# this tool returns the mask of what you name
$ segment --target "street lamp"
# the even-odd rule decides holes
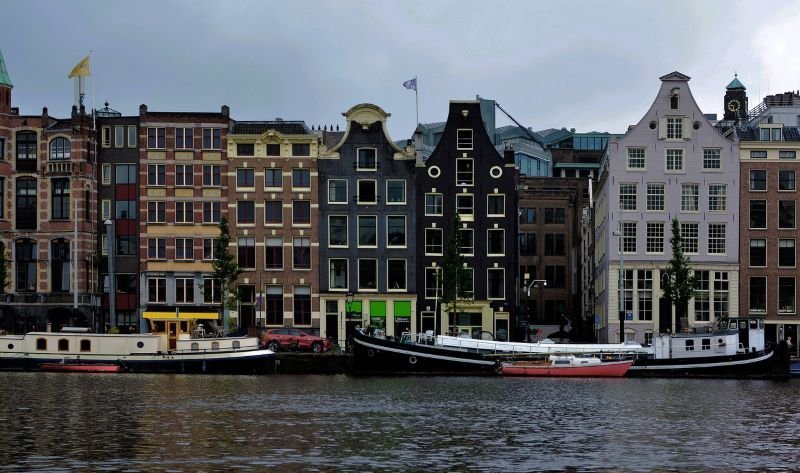
[[[346,316],[345,327],[345,349],[348,350],[350,349],[351,339],[351,331],[352,305],[354,298],[354,292],[346,292],[346,303],[345,312]]]
[[[623,238],[624,236],[622,231],[613,231],[612,235],[617,236],[619,240],[619,246],[618,244],[620,262],[619,281],[619,298],[620,310],[618,313],[620,324],[620,342],[624,344],[625,338],[625,333],[624,329],[625,319],[624,282],[624,255]]]
[[[113,222],[109,219],[104,222],[107,230],[107,250],[109,281],[108,285],[109,291],[109,320],[110,328],[113,328],[117,326],[115,307],[115,298],[116,294],[114,268],[114,227]]]
[[[547,287],[547,281],[540,279],[535,279],[531,280],[526,289],[526,307],[529,311],[530,305],[530,291],[533,286],[539,287],[539,298],[537,306],[537,314],[541,319],[542,309],[541,305],[543,293],[543,287]],[[530,325],[529,328],[530,331]]]

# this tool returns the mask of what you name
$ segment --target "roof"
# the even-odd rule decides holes
[[[752,126],[738,126],[734,128],[740,141],[760,141],[758,130],[758,127]],[[796,142],[800,141],[800,127],[783,127],[783,140],[789,142]]]
[[[247,121],[249,122],[238,121],[233,124],[230,134],[262,134],[270,130],[287,135],[310,134],[311,132],[303,121]]]
[[[14,87],[10,79],[1,51],[0,52],[0,85],[8,86],[9,87]]]
[[[323,144],[331,149],[337,145],[341,140],[345,133],[344,131],[332,131],[328,132],[323,132]]]
[[[746,87],[738,80],[738,76],[739,75],[735,74],[735,77],[726,87],[727,90],[746,90]]]
[[[555,168],[576,169],[600,169],[600,163],[582,163],[566,162],[561,163],[556,163],[552,166]]]
[[[686,81],[690,80],[690,77],[681,73],[677,71],[674,71],[670,73],[660,77],[659,79],[663,81],[669,80]]]

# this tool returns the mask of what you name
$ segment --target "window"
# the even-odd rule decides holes
[[[699,186],[696,184],[682,184],[682,191],[681,212],[697,212],[699,209]]]
[[[627,163],[628,169],[646,169],[646,159],[645,148],[638,147],[634,148],[627,148]]]
[[[372,148],[359,148],[357,151],[357,170],[368,170],[373,171],[377,169],[376,156],[376,149]]]
[[[166,223],[166,203],[162,201],[152,201],[148,203],[148,223]]]
[[[203,202],[203,223],[219,223],[221,219],[221,206],[220,202]]]
[[[162,127],[147,127],[147,149],[166,149],[166,129]]]
[[[357,200],[358,204],[377,204],[376,181],[372,180],[357,180],[358,191]]]
[[[778,263],[780,267],[795,267],[796,256],[795,245],[795,239],[779,239],[779,244]],[[751,265],[752,267],[752,260]]]
[[[407,290],[407,263],[405,259],[387,259],[387,291],[403,291]]]
[[[255,147],[254,143],[236,143],[236,155],[240,157],[247,157],[255,155]]]
[[[646,253],[664,253],[664,222],[647,222],[647,232]]]
[[[266,144],[266,155],[269,156],[280,156],[281,154],[281,145],[277,143],[270,143]]]
[[[17,230],[35,230],[37,227],[37,180],[29,178],[19,178],[16,183],[16,226]]]
[[[723,184],[711,184],[709,187],[709,195],[708,210],[714,212],[723,212],[727,211],[727,187]]]
[[[275,201],[271,200],[265,202],[265,224],[282,224],[282,215],[283,205],[281,201]]]
[[[652,270],[640,270],[642,269],[636,271],[637,275],[638,303],[638,320],[652,321],[653,301],[653,284]]]
[[[443,230],[440,228],[425,228],[425,255],[443,255]]]
[[[239,266],[243,269],[255,269],[255,237],[239,237],[237,244],[237,261]]]
[[[721,169],[721,149],[703,149],[703,170],[710,170]]]
[[[699,223],[681,223],[681,237],[683,241],[683,248],[685,253],[690,254],[697,254],[699,251]]]
[[[489,229],[487,232],[487,256],[501,256],[505,255],[505,229]]]
[[[166,259],[166,238],[148,238],[148,259]]]
[[[194,148],[193,138],[194,138],[193,132],[193,128],[185,128],[177,127],[175,130],[175,149],[190,149]]]
[[[203,295],[203,303],[219,303],[221,299],[221,294],[219,281],[214,279],[208,278],[203,278],[203,287],[202,291]]]
[[[116,249],[116,255],[124,255],[133,256],[137,255],[138,249],[137,237],[134,235],[121,235],[116,237],[117,242]]]
[[[749,309],[751,313],[766,313],[766,288],[766,277],[751,277],[749,283]]]
[[[111,200],[109,199],[102,199],[101,202],[101,218],[103,221],[107,220],[111,218]]]
[[[176,303],[181,304],[194,303],[194,278],[176,278],[175,281],[176,286],[175,295]]]
[[[470,185],[474,185],[473,160],[468,158],[457,158],[456,161],[456,185]]]
[[[709,271],[694,271],[697,283],[697,287],[694,294],[694,306],[695,312],[694,316],[696,321],[710,321],[710,288]]]
[[[254,188],[255,184],[254,169],[250,168],[238,168],[237,171],[237,188]]]
[[[767,225],[767,214],[766,200],[750,200],[750,229],[766,229]]]
[[[795,286],[795,277],[779,277],[778,280],[779,291],[778,296],[778,314],[794,314],[795,312],[796,291]]]
[[[348,259],[335,259],[331,258],[329,261],[329,289],[333,290],[338,289],[348,289]]]
[[[796,157],[796,151],[781,150],[780,152],[779,150],[779,159],[795,159]]]
[[[49,160],[53,161],[60,160],[69,160],[71,157],[71,144],[69,140],[62,137],[54,138],[50,143],[49,156]]]
[[[667,123],[667,139],[683,139],[682,128],[683,118],[677,117],[671,118],[669,117],[666,119]]]
[[[750,190],[767,190],[767,170],[750,170]]]
[[[387,247],[406,247],[406,216],[387,216]]]
[[[51,218],[54,219],[66,220],[70,218],[70,183],[69,178],[58,178],[51,180],[52,186],[52,209]]]
[[[708,254],[726,254],[726,224],[722,223],[710,223],[708,229]]]
[[[292,202],[292,206],[293,224],[297,225],[300,224],[311,224],[311,218],[310,213],[311,209],[311,205],[310,201],[306,200],[297,200]]]
[[[519,208],[519,224],[531,224],[536,223],[537,217],[537,208]]]
[[[563,208],[545,208],[545,224],[550,224],[552,223],[561,224],[565,223],[565,213]]]
[[[128,137],[127,146],[131,148],[136,148],[138,145],[137,127],[129,125],[127,128],[127,133]]]
[[[474,229],[468,228],[460,228],[456,230],[459,232],[460,246],[460,254],[466,256],[474,256]]]
[[[203,260],[215,260],[215,250],[216,240],[212,238],[204,238],[203,241],[203,257],[202,255]]]
[[[328,182],[328,203],[333,204],[345,204],[348,202],[347,189],[347,180],[341,179],[330,179]]]
[[[689,339],[685,341],[685,350],[688,351],[694,351],[694,340]]]
[[[176,164],[175,185],[178,186],[194,186],[193,177],[193,169],[192,165],[188,164]]]
[[[425,193],[425,216],[443,216],[443,195],[439,193]]]
[[[619,203],[621,211],[636,211],[637,188],[637,184],[625,183],[621,183],[619,186]]]
[[[464,281],[463,287],[458,288],[462,290],[463,294],[466,298],[474,298],[474,291],[475,281],[474,272],[474,268],[468,267],[462,268]]]
[[[767,157],[767,153],[768,152],[759,150],[759,151],[753,150],[755,151],[750,151],[750,159],[766,159]]]
[[[779,170],[779,191],[792,191],[796,190],[795,170]]]
[[[377,216],[358,216],[358,247],[377,247]]]
[[[328,244],[332,247],[348,247],[348,217],[345,215],[332,215],[328,217],[329,237]]]
[[[675,94],[674,94],[670,96],[670,109],[675,110],[679,109],[679,95]]]
[[[457,129],[457,150],[469,150],[473,149],[473,129]]]
[[[193,238],[176,238],[176,247],[175,260],[194,260],[194,242]]]
[[[105,127],[102,127],[102,137],[101,139],[102,143],[102,147],[107,148],[111,146],[111,127],[107,126],[103,126]]]
[[[766,267],[767,261],[766,239],[750,239],[749,262],[749,267]]]
[[[136,219],[137,213],[137,200],[119,200],[115,202],[116,208],[114,218],[120,220],[132,220]]]
[[[310,149],[310,143],[292,143],[292,156],[311,156]]]
[[[781,229],[795,229],[795,201],[788,201],[782,200],[778,202],[779,212],[778,227]]]
[[[682,172],[684,169],[684,149],[666,149],[666,171],[671,172]]]
[[[501,217],[505,215],[505,195],[501,194],[488,194],[487,197],[487,216],[492,217]]]
[[[293,237],[293,269],[311,269],[311,237]]]
[[[292,184],[293,188],[311,188],[310,177],[311,173],[309,169],[292,169]]]
[[[425,298],[430,299],[437,299],[441,296],[442,292],[441,271],[441,267],[429,267],[425,269]]]
[[[521,233],[518,235],[519,243],[519,250],[521,256],[532,256],[537,254],[536,239],[536,233]]]
[[[637,222],[622,222],[621,225],[622,232],[621,251],[625,253],[636,253],[637,249],[636,233],[637,233]]]
[[[276,285],[269,285],[266,289],[266,321],[267,325],[279,325],[283,323],[283,291],[282,286]]]
[[[166,278],[148,278],[148,303],[166,303]]]
[[[221,186],[221,167],[218,165],[203,165],[203,187],[217,187]]]
[[[138,168],[136,164],[116,164],[115,167],[115,184],[136,184],[138,176]]]
[[[176,201],[175,206],[176,204],[175,221],[177,223],[194,223],[194,214],[193,201]]]
[[[111,183],[111,164],[102,164],[101,167],[101,173],[102,185],[110,185]]]
[[[505,268],[489,268],[487,271],[487,299],[498,299],[505,300],[505,284],[504,280],[505,272]]]
[[[647,183],[647,211],[664,211],[664,203],[665,187],[663,183]]]
[[[271,270],[278,270],[283,268],[283,239],[280,237],[267,237],[265,244],[265,252],[266,256],[265,265],[266,269]]]
[[[0,160],[4,160],[5,159],[6,145],[6,139],[1,137],[0,138]]]
[[[70,291],[70,278],[71,270],[69,261],[71,250],[69,241],[62,238],[51,241],[50,248],[50,274],[53,292],[65,293]]]
[[[471,194],[456,194],[456,210],[460,217],[464,220],[469,221],[473,220],[474,212],[474,196]]]
[[[237,201],[237,224],[255,224],[255,201]]]
[[[390,179],[386,181],[386,201],[387,205],[401,205],[406,203],[406,180],[398,180]]]
[[[282,188],[282,169],[268,168],[270,169],[265,169],[265,187],[270,188]]]
[[[203,149],[212,149],[216,150],[221,149],[221,128],[203,128]]]
[[[147,186],[165,186],[166,184],[165,178],[166,172],[166,164],[148,164],[148,175]]]
[[[562,256],[566,254],[565,245],[565,234],[545,234],[545,256]]]
[[[23,131],[16,134],[16,170],[24,172],[27,171],[35,172],[38,153],[38,141],[36,132]]]
[[[24,238],[15,241],[16,288],[17,292],[35,292],[37,283],[37,265],[38,253],[37,242],[30,239]]]
[[[311,325],[311,290],[309,286],[296,286],[294,289],[294,325]]]
[[[358,290],[377,290],[377,271],[378,263],[376,259],[358,259]]]

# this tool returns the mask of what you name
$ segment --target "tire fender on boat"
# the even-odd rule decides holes
[[[413,355],[409,357],[409,364],[411,364],[413,365],[417,363],[417,359],[416,356]]]

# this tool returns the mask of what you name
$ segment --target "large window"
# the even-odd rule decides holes
[[[292,208],[293,224],[298,225],[306,225],[311,223],[311,205],[310,201],[306,200],[296,200],[292,202]]]
[[[70,291],[70,249],[70,242],[65,239],[61,238],[51,241],[51,252],[50,256],[51,260],[51,271],[52,291],[62,293]]]
[[[217,165],[203,165],[203,187],[217,187],[221,186],[221,166]]]
[[[378,261],[375,259],[358,259],[358,290],[377,290],[377,283],[378,273],[377,275]]]
[[[714,284],[713,288],[714,292],[713,296],[714,316],[725,320],[729,315],[729,272],[717,271],[714,274]]]
[[[212,149],[216,150],[221,149],[221,128],[203,128],[203,149]]]
[[[37,289],[37,270],[38,250],[37,243],[31,239],[24,238],[15,241],[16,286],[16,292],[35,292]]]
[[[443,255],[443,230],[440,228],[425,228],[425,255]]]
[[[377,204],[377,182],[374,180],[357,180],[357,191],[358,189],[357,200],[358,204]]]
[[[16,183],[16,226],[17,230],[35,230],[37,226],[37,180],[28,178],[19,178]]]
[[[709,187],[709,193],[708,210],[714,212],[723,212],[727,211],[727,189],[725,184],[711,184]]]
[[[311,156],[310,149],[310,143],[293,143],[291,146],[292,152],[292,156]]]
[[[194,134],[194,128],[175,127],[175,149],[190,149],[194,148],[194,142],[193,144]]]
[[[636,253],[637,249],[637,222],[622,222],[621,225],[622,232],[621,245],[621,251],[625,253]]]
[[[684,149],[666,149],[666,171],[671,172],[682,172],[684,169]]]
[[[202,291],[203,295],[203,303],[209,304],[210,303],[219,303],[221,300],[221,290],[219,281],[211,278],[203,278],[203,287]]]
[[[694,307],[695,311],[694,316],[696,321],[710,321],[710,290],[709,271],[693,271],[697,281],[697,287],[694,296]]]
[[[175,241],[176,245],[175,260],[194,260],[194,238],[176,238]]]
[[[407,243],[406,234],[406,216],[387,216],[387,247],[405,247]]]
[[[647,234],[646,253],[664,253],[664,222],[647,222]]]
[[[293,237],[293,269],[311,269],[311,237]]]
[[[505,299],[505,268],[489,268],[487,271],[487,299],[498,299],[502,300]]]
[[[721,169],[721,149],[703,149],[703,170],[712,170]]]
[[[767,243],[766,239],[750,239],[749,262],[749,267],[767,267]]]
[[[683,118],[679,117],[669,117],[666,119],[667,129],[667,139],[679,139],[683,138],[682,127],[683,122]]]
[[[795,277],[778,277],[778,314],[794,314],[796,310],[796,298]]]
[[[796,190],[795,170],[779,170],[779,191],[792,191]]]
[[[221,219],[221,206],[220,202],[203,202],[203,223],[219,223]]]
[[[148,238],[148,259],[166,259],[166,238]]]
[[[781,200],[778,204],[779,211],[778,226],[781,229],[795,229],[795,201]]]
[[[637,185],[634,183],[620,183],[619,188],[619,207],[621,211],[635,211],[637,208]]]
[[[266,155],[269,156],[280,156],[281,154],[281,145],[278,143],[267,143],[266,146]]]
[[[439,216],[443,215],[443,195],[440,193],[425,193],[425,216]]]
[[[114,166],[115,174],[115,184],[136,184],[137,182],[138,172],[136,164],[117,164]]]
[[[648,183],[647,186],[646,211],[664,211],[664,205],[665,187],[663,183]]]
[[[52,186],[52,209],[51,218],[65,220],[70,218],[70,182],[69,178],[59,178],[51,180]]]
[[[795,267],[796,263],[795,239],[779,239],[779,244],[778,263],[780,267]]]
[[[255,269],[255,237],[239,237],[237,244],[237,261],[239,266],[243,269]]]
[[[710,223],[708,227],[708,254],[726,254],[726,224],[722,223]]]
[[[181,304],[193,303],[195,299],[194,294],[195,293],[194,286],[194,278],[179,278],[181,277],[175,279],[176,288],[175,289],[175,295],[176,303]]]
[[[16,133],[16,170],[22,172],[34,172],[37,168],[38,144],[37,135],[35,132],[24,131]]]
[[[640,270],[642,269],[636,271],[637,275],[637,287],[638,309],[637,314],[639,320],[650,321],[652,320],[653,305],[653,283],[652,270]]]
[[[300,169],[292,169],[292,188],[311,188],[311,170],[302,168]]]
[[[166,223],[166,203],[163,201],[152,201],[147,203],[148,207],[147,223]]]
[[[147,278],[148,288],[148,303],[166,303],[166,278]]]
[[[376,149],[372,148],[359,148],[357,151],[357,170],[366,170],[373,171],[377,169]]]
[[[236,143],[236,155],[240,157],[247,157],[255,155],[255,143]]]
[[[457,150],[469,150],[473,149],[473,129],[457,129]]]
[[[751,277],[749,283],[749,309],[751,313],[766,313],[767,295],[766,277]]]
[[[505,195],[499,194],[488,194],[487,197],[487,216],[492,217],[501,217],[505,215]]]
[[[194,186],[193,171],[193,166],[190,164],[176,164],[175,185],[178,186]]]
[[[54,138],[50,143],[49,156],[49,160],[53,161],[60,160],[69,160],[71,157],[71,144],[69,140],[62,137]]]
[[[407,263],[405,259],[387,259],[387,289],[390,291],[403,291],[407,289]]]
[[[166,164],[148,164],[147,185],[150,186],[166,186]]]
[[[628,156],[627,159],[627,163],[628,169],[646,169],[646,157],[645,148],[639,147],[634,148],[628,148],[627,151]]]
[[[237,211],[237,224],[255,224],[255,201],[237,201],[236,205]]]
[[[348,247],[348,215],[331,215],[328,220],[329,224],[329,238],[328,243],[330,247]]]
[[[767,225],[767,211],[766,200],[750,200],[750,229],[766,229]]]
[[[267,237],[265,244],[265,266],[267,270],[279,270],[283,268],[283,239],[280,237]]]
[[[348,260],[344,258],[338,259],[331,258],[329,261],[329,289],[333,290],[338,289],[348,289]]]
[[[358,216],[358,247],[373,247],[377,246],[377,216]]]
[[[681,237],[683,241],[683,248],[685,253],[690,254],[697,254],[699,251],[699,223],[681,223]]]
[[[238,168],[237,171],[237,189],[251,189],[255,187],[255,174],[254,169],[250,168]]]
[[[147,127],[147,149],[166,149],[166,129],[162,127]]]
[[[699,209],[699,185],[695,184],[682,184],[682,189],[681,212],[697,212]]]
[[[463,220],[472,221],[474,216],[474,196],[471,194],[456,194],[456,210],[459,215]]]
[[[283,175],[282,173],[282,169],[278,168],[270,168],[265,170],[265,187],[270,188],[282,188],[282,179]]]
[[[295,286],[293,295],[294,303],[294,325],[311,325],[311,290],[310,286]]]
[[[282,201],[276,200],[269,200],[265,202],[265,224],[282,224],[283,220],[283,206]]]
[[[505,229],[487,229],[487,256],[505,256]]]
[[[767,170],[750,170],[750,184],[749,189],[752,191],[765,191],[767,188]]]
[[[387,205],[401,205],[406,203],[406,181],[398,179],[388,179],[386,182],[386,201]]]
[[[462,186],[463,185],[474,185],[474,164],[473,159],[465,158],[456,158],[456,185]]]
[[[267,325],[279,325],[283,323],[283,290],[282,286],[276,285],[268,285],[266,289],[266,321]]]
[[[175,222],[178,223],[194,223],[194,201],[176,201]]]

